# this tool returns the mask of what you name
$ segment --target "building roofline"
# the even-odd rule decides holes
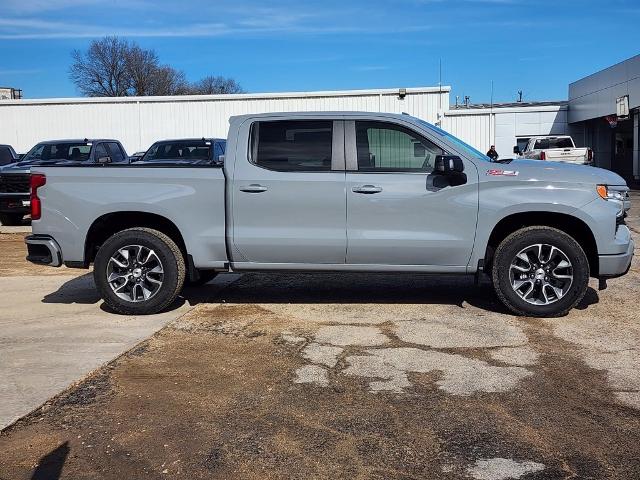
[[[601,69],[597,71],[579,79],[569,83],[569,87],[573,85],[596,75],[600,74],[605,71],[616,67],[620,65],[628,62],[633,60],[637,57],[640,57],[640,54],[638,54]]]
[[[451,86],[431,87],[348,90],[326,91],[286,92],[208,95],[188,95],[133,97],[85,97],[8,100],[0,101],[0,106],[12,105],[65,104],[97,104],[120,103],[152,103],[175,102],[199,102],[228,100],[237,101],[249,99],[274,99],[297,98],[336,97],[382,95],[399,95],[402,89],[406,94],[437,93],[450,93]]]

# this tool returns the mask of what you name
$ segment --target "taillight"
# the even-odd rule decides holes
[[[546,153],[543,151],[541,151],[540,154],[540,160],[546,160]]]
[[[590,148],[587,150],[588,162],[588,163],[592,163],[593,161],[593,152]]]
[[[37,194],[37,189],[45,185],[46,183],[46,176],[43,174],[30,174],[30,196],[31,220],[37,220],[41,218],[42,210],[41,200],[39,198]]]

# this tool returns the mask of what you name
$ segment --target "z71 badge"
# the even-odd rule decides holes
[[[491,169],[486,172],[487,175],[496,176],[518,176],[519,172],[517,171],[511,170]]]

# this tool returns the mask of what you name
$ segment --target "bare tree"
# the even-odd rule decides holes
[[[129,79],[129,89],[131,94],[137,96],[158,95],[155,90],[157,82],[153,79],[158,69],[158,59],[155,51],[143,49],[136,44],[132,44],[125,54],[125,62]]]
[[[192,93],[204,95],[219,94],[225,94],[244,93],[244,91],[238,82],[234,79],[220,76],[208,76],[191,85]]]
[[[152,50],[143,49],[134,42],[128,42],[112,36],[91,42],[88,50],[84,53],[77,50],[72,52],[73,62],[69,72],[71,79],[82,94],[86,96],[163,96],[170,95],[243,93],[239,84],[233,79],[220,76],[209,76],[191,85],[187,80],[184,73],[168,65],[160,65],[157,54]]]
[[[70,77],[82,94],[86,96],[125,96],[131,86],[126,64],[126,53],[129,48],[129,43],[116,37],[106,37],[100,40],[92,41],[87,52],[83,53],[77,50],[72,51],[73,63],[70,69]]]
[[[169,66],[163,66],[155,68],[151,78],[152,86],[152,95],[159,95],[163,96],[172,95],[183,95],[190,94],[190,87],[183,72],[176,70]]]

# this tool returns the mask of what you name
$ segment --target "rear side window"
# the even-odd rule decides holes
[[[111,143],[107,144],[109,149],[112,162],[122,162],[126,159],[125,158],[120,147],[117,143]]]
[[[310,172],[331,170],[332,144],[332,121],[308,121],[285,121],[257,122],[252,125],[252,154],[252,162],[258,166],[275,171],[302,171]]]
[[[411,130],[401,126],[384,122],[356,121],[356,137],[358,164],[358,171],[383,172],[429,172],[433,170],[435,156],[444,154],[444,150]]]
[[[8,165],[9,164],[14,162],[15,161],[12,154],[11,150],[7,147],[0,146],[0,166]]]

